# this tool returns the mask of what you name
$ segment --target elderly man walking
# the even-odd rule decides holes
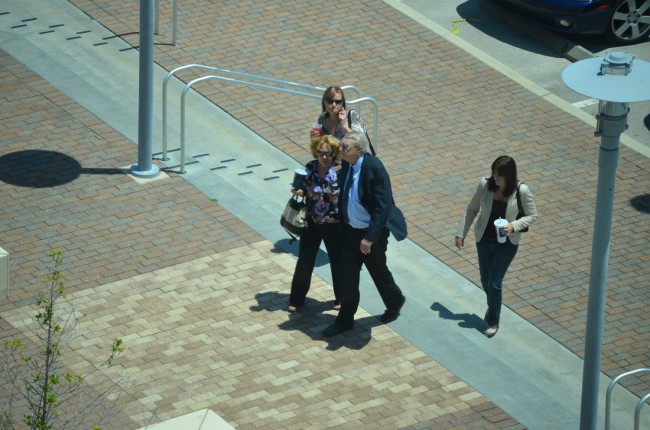
[[[353,131],[346,134],[342,141],[342,157],[345,162],[340,174],[343,190],[339,199],[339,205],[343,245],[342,260],[343,279],[341,295],[341,308],[335,322],[324,330],[323,336],[333,336],[353,328],[354,318],[360,299],[359,283],[361,266],[365,265],[386,307],[386,311],[380,319],[386,324],[398,318],[401,309],[405,302],[405,298],[387,266],[386,253],[390,232],[399,241],[407,237],[407,227],[402,212],[394,205],[389,175],[380,160],[369,153],[369,142],[365,134]]]

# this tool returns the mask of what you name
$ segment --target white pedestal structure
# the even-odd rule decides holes
[[[8,295],[9,273],[9,262],[8,253],[4,249],[0,248],[0,299],[6,299]]]

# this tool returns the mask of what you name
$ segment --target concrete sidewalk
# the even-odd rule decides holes
[[[391,244],[389,260],[408,298],[402,317],[387,328],[371,317],[384,311],[369,279],[364,278],[358,332],[321,348],[320,332],[333,315],[324,306],[328,296],[328,266],[318,267],[312,296],[322,303],[309,306],[315,312],[289,319],[275,311],[284,309],[293,259],[277,252],[296,253],[296,245],[289,246],[276,220],[286,200],[290,171],[300,163],[198,94],[191,93],[190,149],[186,174],[179,178],[173,168],[151,184],[161,193],[184,182],[201,192],[188,197],[185,204],[202,197],[217,208],[223,229],[232,233],[212,235],[201,256],[174,262],[173,257],[159,267],[137,269],[142,275],[130,276],[115,271],[115,282],[105,283],[98,279],[75,294],[77,301],[110,295],[105,305],[88,302],[88,343],[76,351],[87,360],[92,354],[83,349],[96,346],[102,332],[119,332],[131,342],[151,347],[162,340],[144,334],[163,323],[177,326],[178,334],[158,330],[168,348],[162,350],[163,365],[175,373],[186,364],[188,368],[178,373],[174,383],[159,390],[153,372],[165,373],[154,363],[147,369],[140,351],[120,364],[134,379],[145,397],[133,396],[147,408],[157,402],[168,404],[171,391],[212,378],[236,377],[239,396],[227,396],[218,390],[200,391],[174,403],[161,416],[210,407],[237,428],[249,426],[316,426],[318,416],[307,412],[318,403],[287,402],[288,391],[277,391],[295,378],[272,373],[266,381],[273,389],[257,386],[271,362],[284,371],[298,367],[309,382],[299,384],[301,390],[316,390],[331,411],[323,416],[333,425],[383,428],[431,425],[439,418],[485,404],[484,396],[526,428],[576,428],[579,417],[581,360],[564,346],[513,311],[504,309],[502,334],[488,341],[479,333],[483,299],[472,282],[433,256],[419,240]],[[28,25],[0,33],[3,49],[130,142],[137,140],[137,81],[128,77],[137,76],[137,51],[67,3],[30,1],[8,14],[15,23],[17,17],[36,17]],[[396,394],[405,383],[420,404],[418,418],[406,419],[406,404],[388,408],[397,398],[375,396],[376,385],[388,377]],[[335,376],[336,365],[312,382],[315,369],[304,369],[308,362],[333,364],[346,356],[350,361],[345,383],[338,379],[324,391],[323,381]],[[630,428],[637,397],[626,391],[615,396],[616,428]],[[172,251],[182,243],[199,241],[206,230],[189,228],[178,244],[164,239],[166,232],[156,233]],[[2,318],[18,329],[30,309],[19,305],[2,313]],[[213,347],[200,349],[202,358],[193,363],[190,344],[174,336],[191,331],[196,341]],[[162,320],[148,318],[126,322],[113,312],[116,298],[129,315],[166,315]],[[233,355],[220,367],[218,356],[211,355],[216,341]],[[432,369],[431,380],[448,381],[440,387],[412,384],[427,374]],[[156,112],[154,138],[156,154],[161,153],[160,115]],[[149,250],[130,247],[122,249],[125,259],[140,258]],[[137,297],[151,297],[158,301],[169,295],[169,308],[143,303]],[[243,398],[254,401],[258,419],[245,417],[251,406],[239,409]],[[279,404],[291,405],[290,413],[277,406],[265,409],[266,395]],[[246,362],[241,353],[263,368],[247,371],[239,365]],[[382,414],[384,422],[365,410],[381,407],[394,412]],[[190,227],[197,221],[196,211],[181,211]],[[85,147],[77,143],[66,147],[65,153],[74,156]],[[155,89],[159,92],[165,71],[157,67]],[[60,237],[65,249],[74,248],[74,237]],[[136,153],[126,145],[119,145],[127,159]],[[178,99],[172,99],[172,119],[178,114]],[[177,150],[166,166],[179,166]],[[233,241],[234,237],[248,237],[243,247]],[[276,344],[283,355],[267,356]],[[250,381],[242,393],[239,375]],[[178,136],[178,124],[170,125],[170,135]],[[237,333],[234,344],[226,342],[232,330]],[[61,24],[63,29],[47,34],[48,29]],[[91,151],[109,152],[118,148],[95,148]],[[369,376],[354,371],[368,366]],[[369,358],[380,352],[386,361]],[[173,87],[177,94],[182,85],[175,80]],[[604,390],[609,379],[603,374],[601,381]],[[164,217],[177,218],[178,212],[168,212]],[[209,217],[200,224],[210,230]],[[286,350],[296,343],[305,349]],[[274,420],[264,421],[265,410]],[[296,338],[292,331],[298,329],[303,335]],[[212,315],[209,320],[201,321],[201,315]],[[373,346],[377,341],[383,345],[378,351]],[[17,252],[29,255],[29,247]],[[355,403],[368,396],[366,404]],[[154,198],[146,204],[158,205]],[[181,292],[190,285],[192,292]]]

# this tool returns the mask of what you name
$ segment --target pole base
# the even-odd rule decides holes
[[[152,164],[151,168],[148,170],[144,171],[138,170],[138,166],[139,165],[135,164],[131,166],[131,173],[136,176],[140,177],[149,178],[153,178],[159,174],[160,170],[158,166]]]

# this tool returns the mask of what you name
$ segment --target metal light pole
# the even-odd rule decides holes
[[[131,167],[131,171],[134,175],[142,177],[154,177],[159,173],[159,169],[152,161],[153,97],[153,83],[154,19],[154,5],[153,0],[140,0],[140,38],[139,61],[139,104],[138,127],[138,163]]]
[[[580,421],[580,430],[596,430],[597,420],[602,342],[611,223],[620,135],[627,127],[628,103],[650,100],[650,63],[634,59],[632,55],[621,52],[608,53],[604,58],[595,58],[579,61],[565,68],[562,74],[562,79],[567,86],[580,94],[600,100],[595,135],[602,137],[599,155],[599,169],[594,226],[588,303]]]

